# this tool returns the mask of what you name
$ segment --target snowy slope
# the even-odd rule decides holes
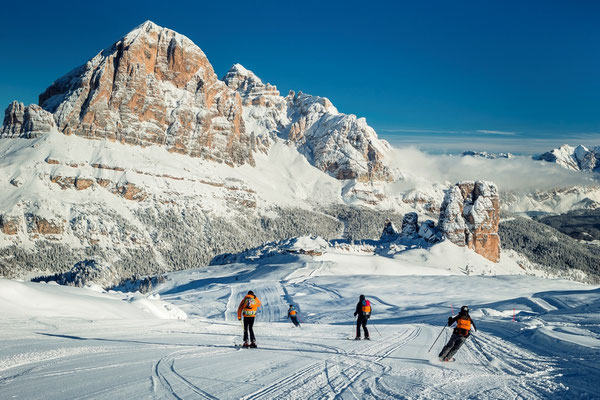
[[[323,250],[321,242],[304,238],[287,247],[291,251],[245,263],[230,264],[168,274],[168,280],[155,290],[162,300],[186,312],[187,320],[157,320],[135,311],[115,294],[89,294],[89,290],[0,280],[1,293],[8,287],[17,286],[0,299],[3,314],[10,299],[12,312],[6,316],[8,324],[0,331],[0,398],[17,396],[32,399],[94,398],[223,398],[399,398],[420,399],[475,398],[497,399],[516,398],[538,399],[597,398],[600,393],[595,383],[600,376],[596,366],[600,356],[600,288],[567,281],[523,276],[469,276],[455,268],[446,269],[426,253],[417,259],[387,258],[366,253],[359,248],[333,249],[321,255],[298,254],[298,250]],[[59,309],[36,313],[21,304],[33,290],[42,302],[46,295],[59,296],[62,290],[66,299],[77,297],[80,305],[102,301],[123,305],[123,313],[111,312],[108,319],[85,312],[69,318]],[[449,315],[463,304],[468,304],[479,330],[456,355],[457,362],[448,365],[435,359],[450,330],[441,328]],[[255,327],[259,350],[242,350],[234,346],[241,341],[241,329],[234,312],[245,291],[252,289],[263,302]],[[372,301],[374,313],[369,325],[373,341],[353,341],[352,313],[359,294],[364,294]],[[297,305],[303,328],[295,328],[284,318],[288,304]],[[441,338],[429,354],[428,349],[441,331]]]

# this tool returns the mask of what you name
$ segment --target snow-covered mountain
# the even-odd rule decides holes
[[[478,157],[490,159],[507,158],[513,158],[514,156],[513,154],[506,152],[495,153],[484,151],[478,151],[466,150],[468,151],[463,151],[461,155],[464,156]]]
[[[265,241],[313,233],[329,238],[377,234],[389,210],[415,210],[400,194],[393,195],[389,187],[394,175],[384,160],[390,148],[363,119],[341,113],[325,98],[299,93],[281,97],[274,86],[262,83],[253,73],[236,64],[221,82],[201,49],[184,36],[148,21],[51,85],[40,96],[40,105],[25,105],[15,101],[7,108],[0,138],[0,275],[21,276],[28,274],[64,272],[79,262],[92,259],[100,265],[111,264],[122,277],[135,273],[145,274],[204,265],[216,254],[243,249]]]
[[[239,93],[245,106],[244,116],[252,133],[260,137],[280,137],[296,145],[299,150],[313,165],[339,179],[355,179],[359,181],[392,180],[391,172],[383,161],[384,155],[391,149],[385,141],[379,140],[374,130],[368,126],[365,119],[340,113],[327,98],[291,92],[285,98],[281,96],[274,85],[264,84],[256,75],[239,64],[235,64],[223,79],[228,86]]]
[[[533,157],[536,160],[546,161],[548,162],[555,163],[567,169],[578,171],[591,172],[600,172],[600,147],[594,147],[593,149],[589,149],[582,145],[579,145],[575,147],[565,144],[558,148]]]
[[[489,218],[475,218],[479,194],[460,189],[464,196],[449,207],[443,200],[456,181],[432,180],[419,175],[432,165],[417,163],[418,174],[401,170],[391,160],[397,154],[363,119],[339,112],[327,98],[296,92],[281,96],[275,86],[265,83],[251,71],[236,63],[220,81],[203,51],[185,36],[147,21],[51,85],[40,96],[40,104],[27,106],[15,101],[6,109],[0,144],[0,277],[63,273],[78,265],[110,266],[114,282],[103,282],[107,286],[127,276],[192,268],[208,264],[215,255],[243,250],[265,242],[310,234],[329,239],[377,239],[386,218],[399,224],[406,213],[415,213],[428,237],[462,238],[452,241],[497,261],[500,254],[496,238],[499,209],[507,207],[522,211],[590,206],[600,200],[600,191],[549,189],[552,193],[520,194],[504,199],[494,184],[495,201],[485,196]],[[467,164],[465,170],[478,171]]]

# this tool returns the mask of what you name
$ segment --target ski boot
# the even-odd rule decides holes
[[[355,340],[361,340],[361,338],[362,337],[359,336],[355,337],[354,341]]]
[[[257,348],[257,346],[255,342],[250,342],[252,343],[248,346],[251,348]]]
[[[248,348],[249,346],[248,342],[246,341],[245,340],[242,346],[244,348]]]
[[[365,337],[365,340],[370,340],[370,337]]]

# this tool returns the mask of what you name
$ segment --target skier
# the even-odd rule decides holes
[[[288,311],[288,315],[287,318],[291,320],[295,327],[300,327],[298,320],[297,312],[294,306],[290,304]]]
[[[253,327],[257,309],[261,306],[260,300],[254,295],[253,291],[250,290],[240,303],[237,314],[239,320],[241,320],[243,315],[244,334],[243,341],[244,339],[243,347],[246,348],[250,347],[255,348],[257,347],[253,330]],[[251,343],[248,345],[248,332],[249,330]]]
[[[366,300],[364,295],[360,295],[354,314],[354,317],[358,315],[357,322],[356,331],[356,335],[355,340],[360,340],[361,338],[360,327],[362,326],[364,332],[364,336],[366,340],[370,340],[369,333],[367,328],[367,324],[368,320],[371,315],[371,305],[369,300]]]
[[[442,361],[454,361],[453,356],[459,349],[466,340],[470,334],[471,325],[477,331],[476,327],[469,314],[469,309],[467,305],[462,306],[458,315],[448,318],[448,326],[450,326],[456,322],[457,324],[449,341],[439,354],[439,359]]]

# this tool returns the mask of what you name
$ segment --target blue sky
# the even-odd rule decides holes
[[[262,79],[278,86],[283,95],[291,89],[328,97],[340,111],[365,117],[380,135],[397,144],[409,143],[433,151],[450,151],[455,147],[468,147],[527,152],[529,146],[549,146],[563,142],[600,146],[600,1],[504,1],[284,2],[280,1],[242,2],[135,2],[11,2],[4,4],[0,21],[0,106],[4,107],[15,98],[26,103],[37,102],[37,96],[54,80],[87,60],[147,19],[185,34],[204,50],[219,76],[223,76],[232,64],[238,62],[255,72]]]

